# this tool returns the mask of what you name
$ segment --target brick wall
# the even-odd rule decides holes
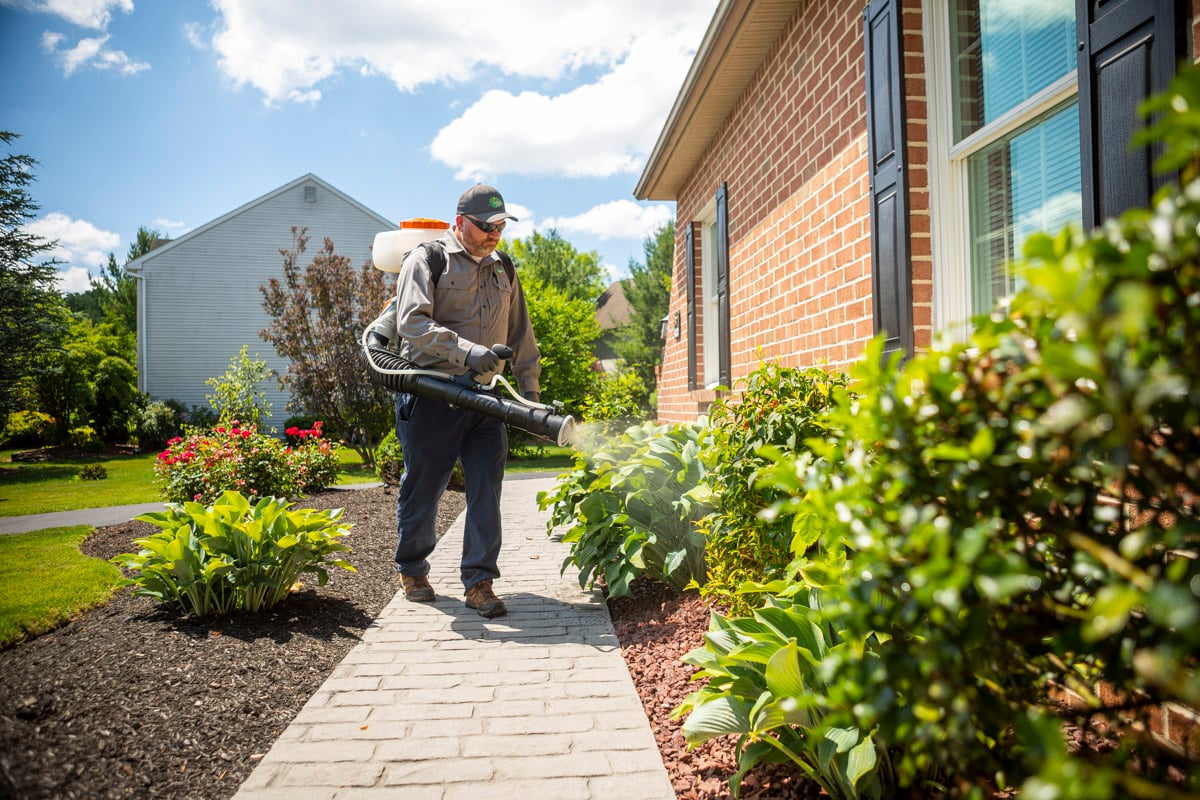
[[[682,332],[676,341],[669,324],[658,396],[660,421],[693,420],[714,398],[713,391],[688,391],[685,229],[710,204],[720,184],[727,181],[730,255],[731,371],[735,382],[768,359],[794,366],[824,365],[841,369],[856,359],[874,332],[871,286],[870,200],[868,191],[864,48],[862,6],[837,0],[815,0],[802,6],[774,47],[677,200],[677,240],[670,318],[679,312]],[[909,126],[910,193],[916,338],[918,346],[930,343],[932,289],[925,156],[924,64],[918,0],[905,0],[905,67],[907,78]],[[702,360],[703,316],[697,307],[697,358]],[[702,385],[703,363],[696,364]]]

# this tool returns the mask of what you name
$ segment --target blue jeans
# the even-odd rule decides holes
[[[451,406],[437,399],[399,393],[396,402],[396,434],[402,448],[404,469],[399,486],[397,504],[398,547],[394,558],[402,575],[426,576],[431,568],[427,559],[436,546],[437,508],[456,462],[461,460],[465,479],[466,513],[460,576],[464,587],[470,588],[481,580],[499,578],[498,560],[502,538],[500,501],[508,444],[507,430],[503,421]]]

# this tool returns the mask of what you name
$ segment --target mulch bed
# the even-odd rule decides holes
[[[214,800],[228,799],[399,588],[392,559],[395,540],[394,489],[321,492],[303,500],[304,508],[345,508],[344,520],[355,525],[347,541],[356,573],[333,569],[326,587],[305,586],[268,614],[205,619],[182,618],[164,611],[156,602],[121,591],[108,603],[53,631],[0,652],[0,798],[190,798]],[[636,582],[634,596],[609,602],[617,635],[679,799],[708,800],[731,797],[726,780],[736,770],[732,739],[712,741],[689,752],[670,712],[696,685],[690,682],[692,669],[677,659],[702,642],[709,610],[695,593],[680,594],[650,582]],[[814,798],[817,792],[781,765],[757,769],[744,782],[741,796],[750,800]],[[82,547],[87,554],[102,558],[133,550],[130,540],[158,530],[147,523],[133,522],[99,529]],[[439,531],[445,531],[464,506],[460,492],[447,492],[439,513]]]

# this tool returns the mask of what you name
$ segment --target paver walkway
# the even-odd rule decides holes
[[[546,513],[537,509],[536,493],[552,486],[553,478],[515,476],[506,479],[503,496],[505,531],[497,591],[508,607],[508,616],[488,621],[463,605],[458,570],[464,518],[460,517],[446,533],[431,559],[430,579],[439,597],[433,604],[408,603],[399,592],[239,788],[234,800],[391,798],[453,800],[586,800],[591,797],[630,800],[673,800],[675,795],[619,647],[606,606],[598,592],[580,591],[573,569],[559,575],[568,546],[546,535]]]

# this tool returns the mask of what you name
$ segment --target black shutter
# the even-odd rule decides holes
[[[730,320],[729,261],[728,214],[727,183],[722,183],[716,194],[716,227],[715,236],[716,276],[718,332],[719,383],[726,387],[732,387],[731,368]]]
[[[868,144],[871,200],[872,284],[875,331],[886,333],[885,352],[901,351],[909,355],[913,353],[914,339],[912,316],[908,205],[908,195],[905,170],[905,111],[898,0],[871,0],[865,12],[865,30]]]
[[[1145,123],[1137,110],[1142,100],[1167,88],[1175,72],[1177,56],[1184,53],[1184,26],[1175,23],[1184,18],[1176,0],[1076,0],[1078,51],[1083,221],[1087,231],[1130,208],[1149,206],[1153,191],[1167,179],[1153,174],[1153,162],[1158,152],[1145,148],[1129,150],[1131,137]]]
[[[689,223],[685,231],[686,287],[687,358],[688,380],[688,391],[695,391],[697,387],[696,286],[696,257],[694,243],[694,225]]]

